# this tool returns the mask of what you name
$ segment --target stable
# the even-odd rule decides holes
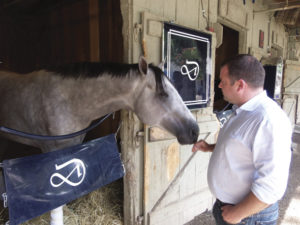
[[[270,73],[267,87],[275,100],[289,113],[292,123],[298,122],[298,94],[297,87],[299,64],[298,53],[293,51],[291,46],[298,45],[296,30],[291,21],[287,30],[287,21],[279,12],[287,10],[282,6],[286,1],[267,1],[263,3],[248,0],[244,1],[214,0],[163,1],[155,0],[112,0],[108,1],[88,0],[68,0],[60,1],[46,0],[8,1],[0,2],[0,68],[13,70],[24,73],[45,65],[57,65],[82,61],[99,62],[137,63],[141,55],[154,64],[160,66],[179,93],[199,125],[200,131],[198,139],[205,139],[210,143],[215,143],[220,125],[216,113],[224,111],[227,105],[218,89],[220,64],[225,60],[239,53],[249,53],[260,59]],[[118,201],[118,214],[124,214],[114,223],[119,224],[176,224],[181,225],[191,221],[194,217],[211,208],[214,200],[208,188],[206,177],[206,172],[210,155],[199,153],[192,155],[191,145],[180,145],[174,136],[159,128],[143,124],[132,111],[123,110],[117,112],[100,127],[88,133],[86,141],[116,132],[121,123],[117,138],[126,173],[116,186],[122,190]],[[1,143],[1,147],[20,148],[32,153],[40,153],[37,149],[12,143]],[[6,153],[2,158],[20,157],[25,155]],[[75,214],[80,215],[80,209],[69,217],[77,218]],[[75,224],[81,224],[79,219],[70,219]],[[38,220],[31,224],[41,224]],[[95,223],[95,220],[84,223]],[[274,6],[276,2],[281,6]]]

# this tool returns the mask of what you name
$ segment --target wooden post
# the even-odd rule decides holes
[[[124,187],[124,202],[123,206],[124,216],[124,225],[133,225],[142,224],[142,203],[143,195],[142,196],[143,185],[143,136],[136,135],[143,129],[143,125],[134,114],[135,113],[123,110],[121,114],[122,120],[121,133],[121,137],[122,159],[125,166]]]

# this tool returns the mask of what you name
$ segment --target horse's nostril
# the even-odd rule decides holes
[[[200,128],[196,127],[190,130],[190,132],[191,136],[193,140],[193,142],[196,142],[198,138],[199,133],[199,129]]]

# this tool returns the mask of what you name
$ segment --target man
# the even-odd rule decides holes
[[[194,144],[192,151],[200,150],[205,152],[209,151],[213,152],[209,163],[208,172],[208,182],[210,190],[217,199],[213,208],[213,214],[218,225],[225,224],[266,224],[261,222],[267,222],[275,225],[278,217],[278,200],[282,198],[287,185],[291,155],[291,141],[292,129],[289,119],[279,106],[271,99],[267,97],[266,93],[263,89],[265,74],[264,68],[252,55],[239,55],[221,67],[219,88],[221,88],[225,100],[233,104],[234,113],[220,131],[218,137],[216,144],[209,144],[202,140]]]

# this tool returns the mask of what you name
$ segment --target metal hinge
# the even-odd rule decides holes
[[[3,200],[3,204],[4,208],[7,208],[7,195],[8,194],[4,193],[2,195]]]
[[[136,220],[137,224],[142,225],[142,223],[144,219],[145,218],[141,215],[142,216],[137,216]]]
[[[137,132],[136,133],[136,137],[144,137],[145,133],[144,135],[144,131],[139,131]]]
[[[133,35],[134,41],[138,42],[139,40],[139,35],[142,31],[142,24],[140,24],[136,23],[134,26],[134,30]]]
[[[138,147],[140,146],[140,142],[141,138],[143,138],[145,134],[144,131],[138,131],[136,132],[135,141],[135,146]]]

